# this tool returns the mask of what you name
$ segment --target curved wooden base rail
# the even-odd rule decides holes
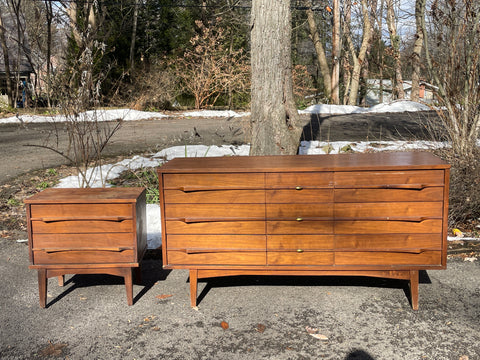
[[[446,269],[449,165],[431,154],[423,152],[394,153],[210,158],[192,158],[174,159],[158,169],[162,226],[162,243],[164,267],[168,269],[188,269],[190,273],[191,306],[197,306],[197,279],[220,276],[249,275],[290,275],[294,276],[317,275],[371,276],[405,280],[409,282],[412,309],[418,309],[419,270]]]

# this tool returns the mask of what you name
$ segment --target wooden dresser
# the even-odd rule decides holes
[[[133,292],[132,269],[136,267],[138,276],[140,272],[140,262],[147,247],[146,234],[146,221],[145,188],[92,188],[90,189],[47,189],[25,200],[26,207],[29,241],[30,268],[38,270],[40,306],[46,307],[47,279],[51,277],[59,277],[59,284],[63,285],[64,274],[93,274],[100,273],[121,276],[125,279],[128,306],[133,304]]]
[[[412,308],[418,310],[418,289],[419,269],[446,269],[448,193],[450,165],[427,152],[402,152],[398,153],[208,158],[181,158],[172,160],[158,169],[162,221],[163,267],[170,269],[181,268],[190,270],[191,305],[196,306],[198,279],[218,276],[241,275],[332,275],[367,276],[404,279],[410,282]]]

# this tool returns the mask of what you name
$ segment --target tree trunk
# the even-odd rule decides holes
[[[250,155],[293,155],[297,153],[301,131],[297,126],[298,116],[293,97],[291,49],[291,16],[289,0],[277,0],[274,5],[271,0],[252,0],[251,46],[252,88],[251,113],[252,135]]]
[[[340,104],[339,86],[340,80],[340,60],[341,44],[340,29],[341,25],[340,16],[341,9],[340,8],[340,0],[333,0],[333,17],[332,40],[332,73],[331,80],[332,102],[335,104]]]
[[[332,91],[332,81],[329,67],[326,55],[325,54],[325,50],[321,41],[319,33],[316,24],[313,11],[311,7],[312,3],[311,1],[307,10],[306,10],[309,29],[311,39],[314,45],[321,73],[322,73],[324,86],[325,96],[329,99],[331,99]]]
[[[9,104],[10,107],[14,107],[15,104],[13,94],[13,88],[11,78],[9,59],[9,53],[6,41],[2,18],[0,13],[0,44],[2,48],[5,70],[6,79],[7,93]]]
[[[387,0],[387,25],[389,30],[391,45],[393,53],[394,63],[394,70],[395,74],[392,88],[394,96],[394,98],[401,99],[405,99],[405,94],[403,88],[403,82],[401,66],[400,51],[400,37],[397,33],[397,29],[394,8],[394,0]]]
[[[416,37],[412,57],[413,72],[412,73],[412,80],[411,101],[419,101],[420,99],[419,92],[420,94],[420,78],[421,64],[420,59],[423,46],[424,37],[422,25],[422,20],[425,15],[426,0],[416,0],[415,9],[416,31]]]
[[[356,105],[358,96],[359,84],[362,65],[365,59],[369,45],[372,35],[372,29],[368,11],[368,7],[367,0],[362,0],[361,3],[362,7],[363,21],[363,36],[362,43],[357,57],[352,39],[351,40],[351,35],[349,32],[347,39],[349,46],[350,51],[353,59],[353,66],[349,98],[348,105]]]
[[[130,50],[130,70],[133,71],[135,66],[134,60],[135,48],[136,37],[137,29],[138,12],[139,4],[139,0],[135,0],[134,9],[133,21],[132,30],[132,36]]]

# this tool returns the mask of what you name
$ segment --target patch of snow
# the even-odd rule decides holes
[[[250,113],[248,112],[242,112],[238,113],[234,111],[230,110],[224,110],[226,111],[218,110],[201,110],[197,111],[190,111],[184,112],[180,115],[187,117],[241,117],[250,115]]]
[[[187,146],[176,146],[165,149],[153,155],[154,158],[163,158],[168,161],[174,158],[195,157],[200,157],[231,156],[248,156],[250,147],[249,145],[242,145],[238,146],[228,145],[217,146],[215,145],[211,146],[199,145],[189,145]]]

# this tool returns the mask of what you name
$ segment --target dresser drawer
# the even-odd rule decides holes
[[[308,266],[333,265],[334,261],[334,252],[316,252],[312,251],[308,252],[288,252],[268,251],[267,254],[267,265],[290,265],[297,266],[303,265]]]
[[[374,250],[383,249],[388,250],[397,249],[417,249],[442,250],[442,237],[441,233],[433,234],[387,234],[339,235],[335,235],[335,247],[338,251],[339,249],[350,250]]]
[[[320,218],[333,219],[333,204],[329,203],[324,203],[320,204],[266,204],[267,219],[270,220],[278,219],[299,220],[305,219]]]
[[[353,218],[359,219],[372,218],[385,219],[389,218],[394,219],[411,218],[414,220],[421,218],[442,218],[443,212],[443,202],[438,202],[382,202],[378,203],[341,203],[335,204],[334,214],[336,219]]]
[[[267,235],[267,251],[276,250],[291,250],[295,251],[300,250],[309,250],[332,249],[334,248],[334,235]]]
[[[414,221],[370,221],[366,220],[338,221],[335,222],[335,234],[411,234],[415,233],[424,234],[432,233],[433,234],[441,232],[443,223],[441,219],[428,219],[416,222]]]
[[[229,220],[263,220],[265,217],[265,208],[263,204],[237,204],[233,206],[227,206],[223,204],[190,204],[186,205],[182,204],[170,204],[165,210],[165,220],[172,220],[181,219],[187,222],[192,221],[206,221]]]
[[[133,233],[124,232],[124,233],[73,233],[69,234],[61,233],[54,233],[50,234],[36,233],[32,234],[33,246],[33,250],[43,249],[66,248],[115,248],[132,246],[135,244],[136,240]]]
[[[335,187],[346,187],[353,188],[357,187],[362,188],[376,187],[393,188],[414,188],[421,189],[424,187],[444,184],[444,170],[430,170],[426,171],[422,170],[408,170],[406,171],[372,171],[350,172],[335,172]]]
[[[84,204],[33,204],[30,206],[31,210],[31,216],[32,220],[38,220],[38,219],[47,221],[67,219],[73,218],[87,220],[107,218],[109,217],[113,219],[118,218],[132,217],[133,212],[133,208],[131,204],[94,204],[86,203]]]
[[[166,234],[265,234],[265,220],[259,221],[212,221],[196,222],[174,221],[166,221],[166,229],[165,227]]]
[[[355,251],[349,252],[347,251],[335,253],[335,265],[353,265],[360,266],[364,265],[381,266],[392,266],[399,265],[412,266],[441,265],[441,251],[432,251],[423,251],[418,253],[400,252],[373,251],[369,252],[365,251]]]
[[[35,265],[62,264],[93,264],[126,263],[131,263],[135,262],[135,251],[130,247],[116,247],[118,248],[89,250],[79,249],[79,250],[71,248],[71,249],[62,248],[41,250],[33,250],[33,258]]]
[[[407,188],[403,189],[335,189],[334,192],[335,203],[348,202],[401,202],[405,201],[410,202],[418,201],[419,202],[426,201],[430,202],[435,201],[443,201],[444,191],[443,186],[438,186],[434,187],[427,187],[419,189],[412,188],[412,189]]]
[[[266,173],[266,189],[280,189],[313,188],[328,188],[333,187],[333,172],[296,172],[292,173]]]
[[[215,190],[193,191],[187,192],[180,190],[164,190],[164,203],[193,204],[233,204],[248,203],[250,204],[259,203],[263,204],[265,200],[265,190]]]
[[[215,252],[206,252],[188,253],[181,251],[169,250],[167,253],[167,261],[168,265],[266,265],[266,255],[265,251],[261,252]]]
[[[264,235],[168,235],[166,242],[169,249],[176,250],[182,249],[183,250],[200,250],[213,249],[220,250],[218,249],[229,250],[257,250],[264,251],[266,240]]]
[[[334,198],[334,193],[332,189],[315,189],[301,188],[303,189],[296,190],[292,189],[288,190],[281,189],[277,190],[266,190],[265,197],[267,203],[283,203],[294,204],[317,203],[332,203]]]
[[[264,189],[264,173],[230,173],[226,174],[218,173],[212,173],[210,174],[163,174],[163,185],[165,190],[181,190],[185,192],[189,192],[205,190],[220,190],[231,189],[235,190],[246,189]]]
[[[40,221],[31,221],[32,233],[97,233],[130,232],[134,232],[135,225],[132,220],[123,220],[76,220]]]
[[[292,220],[294,221],[267,221],[267,234],[277,235],[292,234],[310,234],[314,235],[319,234],[333,234],[334,224],[334,220],[306,220],[298,221]]]

